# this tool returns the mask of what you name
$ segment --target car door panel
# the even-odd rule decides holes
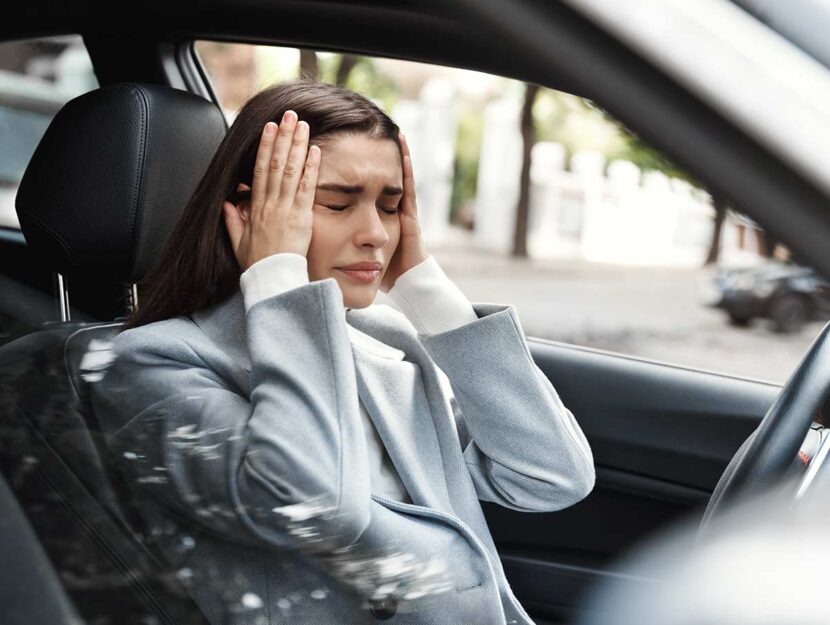
[[[597,471],[596,487],[586,500],[559,512],[527,514],[484,503],[484,511],[511,585],[520,601],[538,616],[555,622],[573,617],[590,585],[611,575],[610,564],[640,541],[684,518],[701,514],[716,483],[739,446],[756,427],[781,388],[777,385],[533,339],[528,342],[535,360],[579,422],[591,444]]]

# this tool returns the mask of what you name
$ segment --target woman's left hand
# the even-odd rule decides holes
[[[397,278],[410,269],[427,259],[429,255],[422,240],[421,231],[417,216],[417,208],[415,194],[415,185],[409,149],[402,132],[399,136],[401,142],[402,152],[403,178],[403,195],[399,206],[400,236],[398,246],[389,263],[381,283],[381,290],[386,293],[393,287]]]

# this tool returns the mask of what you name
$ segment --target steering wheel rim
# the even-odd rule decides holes
[[[700,525],[701,530],[724,511],[727,506],[737,499],[761,492],[775,485],[787,470],[798,452],[816,415],[830,392],[830,321],[816,337],[768,410],[758,427],[739,448],[722,475],[710,499]]]

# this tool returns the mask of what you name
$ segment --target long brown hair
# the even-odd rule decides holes
[[[236,191],[239,182],[251,186],[256,153],[263,127],[269,120],[279,123],[285,110],[295,110],[300,120],[308,121],[310,143],[322,146],[341,133],[361,133],[376,139],[390,139],[401,149],[398,136],[399,128],[387,114],[366,97],[348,89],[306,78],[280,82],[258,93],[243,106],[224,138],[151,269],[138,285],[139,305],[128,318],[122,330],[169,318],[190,314],[223,301],[239,288],[240,270],[223,219],[222,206],[225,199],[237,203],[240,198]]]

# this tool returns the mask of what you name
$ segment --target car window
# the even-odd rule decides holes
[[[303,75],[343,84],[370,97],[392,115],[406,135],[412,149],[421,224],[431,253],[471,300],[515,304],[527,335],[735,375],[783,382],[829,313],[830,302],[820,277],[788,270],[788,249],[589,100],[490,74],[410,62],[268,46],[198,41],[195,48],[207,70],[220,103],[230,122],[247,98],[271,83]],[[522,172],[525,140],[531,145],[526,173]],[[759,359],[756,354],[769,350],[777,358]]]
[[[18,186],[29,160],[54,115],[70,99],[97,87],[91,62],[79,35],[0,42],[0,167],[0,293],[0,346],[59,317],[54,291],[56,277],[36,258],[31,257],[20,230],[15,208],[15,198]]]
[[[54,292],[56,277],[39,259],[31,256],[19,227],[15,206],[15,196],[26,166],[52,118],[67,101],[98,86],[89,57],[79,35],[20,40],[0,43],[0,168],[0,298],[0,346],[60,317]]]
[[[30,158],[53,116],[67,101],[98,86],[89,57],[79,35],[24,40],[0,43],[0,135],[4,139],[0,143],[0,227],[19,228],[14,206],[15,193]]]

